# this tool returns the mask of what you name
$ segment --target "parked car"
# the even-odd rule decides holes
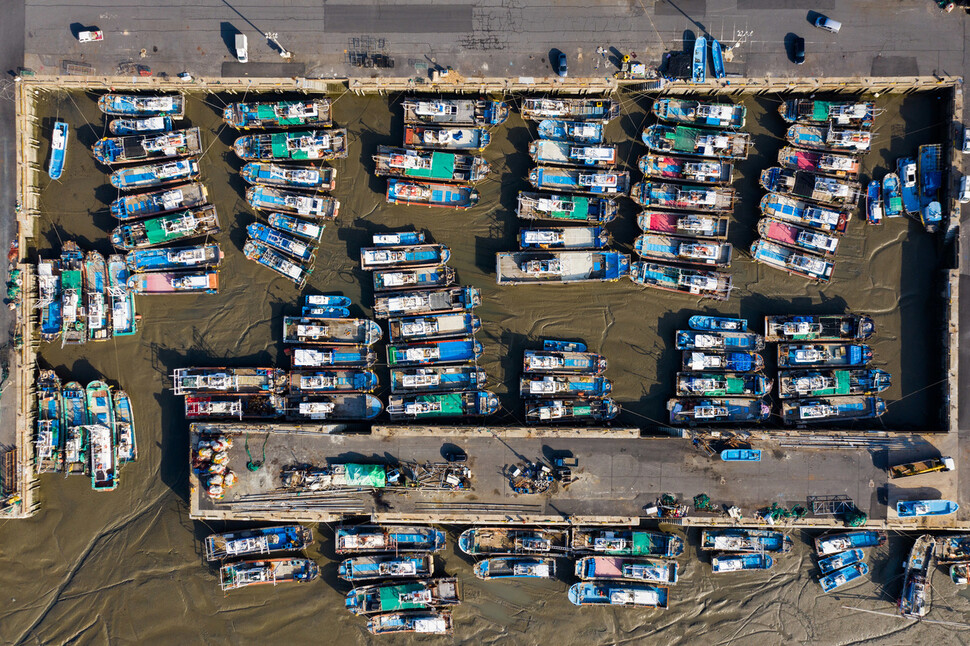
[[[835,33],[839,32],[841,28],[841,23],[821,15],[816,18],[814,25],[818,28]]]
[[[970,176],[962,176],[959,186],[958,202],[965,204],[966,203],[970,203]]]
[[[805,59],[805,42],[804,38],[796,36],[793,42],[793,59],[796,64],[803,64]]]
[[[963,135],[962,152],[965,153],[970,153],[970,127],[964,127]]]
[[[565,53],[560,52],[557,59],[556,64],[556,71],[559,76],[564,78],[568,77],[567,60]]]
[[[78,33],[78,41],[82,43],[99,41],[103,41],[103,32],[100,30],[86,30]]]

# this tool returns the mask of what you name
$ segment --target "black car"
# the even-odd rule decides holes
[[[793,59],[796,64],[800,64],[804,63],[805,57],[805,40],[801,37],[795,37],[793,44]]]

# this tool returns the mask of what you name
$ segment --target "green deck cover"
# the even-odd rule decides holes
[[[835,394],[849,394],[851,386],[850,384],[851,378],[851,373],[847,370],[840,370],[836,372],[836,383]]]
[[[725,378],[726,386],[726,394],[739,394],[743,393],[745,385],[744,379],[732,376],[730,376]]]
[[[166,232],[163,226],[163,222],[170,221],[175,221],[184,215],[184,213],[179,213],[148,220],[144,222],[146,237],[151,245],[160,244],[186,237],[185,231],[179,231],[170,233]]]
[[[383,587],[379,589],[380,611],[385,612],[403,610],[419,609],[426,608],[424,604],[408,602],[401,602],[400,595],[418,591],[424,588],[424,585],[416,583],[395,586]]]
[[[455,155],[450,153],[432,152],[432,165],[430,169],[416,168],[406,170],[405,174],[410,177],[441,179],[447,180],[452,178],[455,165]]]
[[[676,150],[685,151],[693,151],[695,147],[698,131],[695,129],[684,127],[676,127],[674,135],[674,146]]]
[[[564,196],[562,201],[569,201],[572,205],[572,210],[556,210],[551,213],[551,216],[556,219],[571,220],[580,220],[584,221],[588,219],[589,211],[589,198],[585,198],[572,196]]]
[[[446,416],[461,415],[465,412],[461,393],[450,393],[448,394],[418,396],[415,401],[422,402],[439,402],[441,405],[441,410],[426,414],[429,416]],[[419,415],[420,418],[425,415]]]
[[[350,486],[369,486],[379,488],[385,487],[386,481],[386,475],[385,468],[380,465],[345,464],[345,476],[346,484]]]
[[[62,289],[82,289],[82,275],[80,270],[64,270],[61,275],[61,283]]]
[[[632,554],[637,555],[647,555],[651,553],[652,543],[648,534],[644,532],[633,532],[632,541]]]
[[[261,119],[273,119],[276,117],[275,112],[271,104],[265,104],[261,103],[257,105],[256,115]]]
[[[816,121],[827,121],[829,118],[829,111],[832,104],[831,102],[819,101],[815,101],[813,105],[813,112],[812,119]]]
[[[287,133],[276,133],[271,136],[271,142],[272,154],[274,158],[287,158],[290,156],[286,145],[287,137]]]

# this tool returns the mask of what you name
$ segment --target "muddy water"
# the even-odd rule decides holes
[[[129,390],[135,407],[140,460],[124,469],[119,490],[95,495],[83,480],[45,476],[41,481],[42,512],[34,519],[0,525],[4,567],[0,574],[0,640],[4,643],[288,643],[328,635],[333,643],[371,643],[361,621],[344,612],[334,573],[331,531],[320,527],[321,541],[311,553],[324,565],[325,579],[307,586],[221,595],[213,571],[200,563],[200,540],[211,528],[187,519],[186,427],[178,400],[166,392],[172,368],[189,365],[283,365],[280,316],[298,312],[300,293],[289,283],[242,257],[245,226],[256,219],[244,201],[238,161],[227,148],[237,134],[221,126],[220,113],[227,96],[190,97],[188,119],[202,129],[205,141],[204,181],[224,223],[217,239],[227,253],[217,296],[141,297],[136,305],[143,321],[138,335],[75,348],[41,347],[41,364],[84,382],[101,375]],[[335,121],[351,130],[350,158],[336,163],[341,211],[337,224],[328,226],[307,292],[339,292],[354,298],[356,314],[370,314],[370,277],[357,269],[358,250],[376,232],[414,226],[450,247],[461,281],[483,289],[483,365],[503,403],[500,424],[521,421],[516,385],[522,350],[543,336],[579,338],[609,358],[615,396],[625,409],[619,423],[648,427],[663,420],[679,358],[668,342],[691,312],[739,314],[757,322],[766,313],[867,311],[877,319],[876,365],[894,373],[887,415],[871,427],[913,430],[941,426],[934,412],[942,409],[938,241],[904,218],[873,228],[855,218],[841,245],[834,280],[822,287],[751,262],[746,255],[759,216],[757,174],[772,164],[785,132],[774,99],[749,100],[748,129],[755,134],[755,155],[739,165],[741,197],[729,238],[736,247],[733,299],[718,306],[679,295],[640,289],[628,281],[592,286],[516,286],[499,289],[494,283],[494,252],[514,249],[518,225],[513,214],[516,191],[527,187],[529,128],[515,115],[495,131],[487,155],[494,174],[480,185],[481,204],[468,212],[386,205],[383,181],[372,178],[370,156],[379,144],[401,141],[400,111],[384,99],[342,96],[335,103]],[[837,596],[820,596],[805,542],[768,574],[712,580],[708,563],[685,558],[683,577],[667,612],[573,608],[564,597],[572,565],[562,561],[560,581],[513,584],[475,581],[468,562],[449,551],[438,570],[459,573],[465,585],[465,602],[455,613],[456,643],[575,644],[641,643],[648,635],[665,644],[725,643],[849,643],[863,640],[967,643],[966,632],[842,609],[843,604],[888,612],[901,584],[897,576],[907,538],[893,538],[890,548],[872,556],[873,579]],[[44,215],[38,223],[37,252],[48,254],[64,239],[75,238],[83,248],[111,252],[106,233],[116,224],[105,208],[118,195],[86,150],[105,130],[92,96],[79,93],[50,96],[47,117],[67,119],[74,134],[63,179],[44,188]],[[918,144],[942,140],[937,97],[881,97],[875,152],[866,158],[866,173],[881,177],[899,155],[914,154]],[[623,116],[607,129],[631,169],[645,149],[637,140],[650,101],[626,97]],[[970,595],[958,592],[941,571],[934,581],[938,596],[932,619],[962,621]],[[625,200],[620,221],[611,226],[616,246],[632,253],[637,208]]]

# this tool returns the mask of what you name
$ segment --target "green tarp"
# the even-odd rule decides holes
[[[549,216],[555,219],[574,220],[580,220],[584,221],[588,219],[589,211],[589,198],[573,197],[569,197],[568,201],[565,197],[562,201],[566,201],[570,202],[572,206],[572,210],[555,210]]]
[[[652,542],[649,535],[644,532],[633,532],[632,541],[632,554],[637,555],[646,555],[651,554]]]
[[[411,168],[406,170],[405,174],[410,177],[447,180],[451,180],[454,174],[455,160],[455,154],[435,152],[432,155],[432,163],[430,169],[424,168]]]
[[[419,396],[416,400],[420,402],[438,402],[441,406],[440,410],[433,411],[419,416],[419,417],[454,416],[460,416],[464,414],[464,407],[461,393],[451,393],[449,394]]]
[[[345,478],[347,486],[367,486],[379,488],[385,487],[386,483],[386,474],[385,467],[380,465],[345,464]]]
[[[693,152],[695,148],[698,132],[696,129],[681,127],[675,128],[674,143],[674,149],[678,151],[687,152]]]
[[[829,113],[831,102],[819,101],[815,101],[813,105],[813,112],[812,119],[816,121],[827,121],[829,118]]]
[[[399,599],[401,595],[422,590],[426,586],[417,583],[383,587],[379,589],[380,607],[381,612],[417,609],[421,609],[427,607],[423,604],[408,602],[403,602]]]

